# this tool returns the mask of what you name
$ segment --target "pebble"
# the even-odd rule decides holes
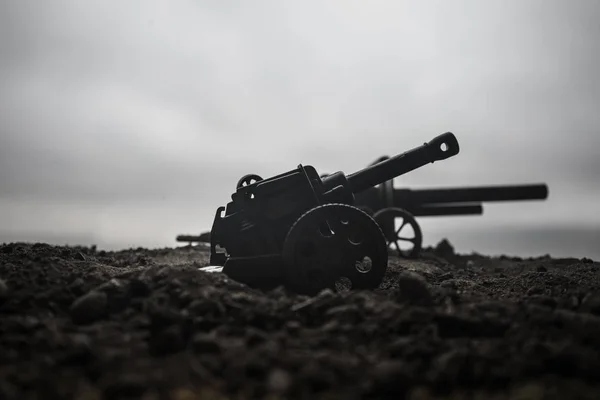
[[[549,307],[554,308],[556,307],[558,303],[556,299],[552,297],[545,295],[540,294],[536,295],[533,295],[529,297],[530,301],[536,304]]]
[[[372,395],[378,398],[404,398],[412,379],[409,366],[405,362],[398,360],[385,360],[375,365],[372,372],[373,378],[373,390],[375,391]]]
[[[149,295],[151,292],[151,290],[147,283],[139,279],[134,278],[129,281],[129,289],[132,296],[137,297],[143,297]]]
[[[454,278],[454,275],[450,272],[448,272],[443,274],[438,277],[439,281],[443,282]]]
[[[587,311],[591,313],[596,315],[600,315],[600,293],[590,293],[583,298],[581,304],[582,308]]]
[[[216,338],[211,335],[200,333],[194,336],[192,340],[192,347],[196,352],[201,353],[217,353],[217,354],[221,352],[221,347],[219,343]]]
[[[175,353],[180,351],[184,348],[186,344],[182,334],[181,327],[177,325],[173,325],[152,335],[149,345],[151,352],[156,355],[165,355]]]
[[[291,384],[292,380],[290,374],[282,369],[276,368],[271,371],[268,377],[267,384],[268,387],[271,392],[279,393],[283,393],[287,391]]]
[[[544,293],[544,288],[539,286],[534,286],[530,288],[529,288],[526,293],[528,296],[539,295]]]
[[[123,282],[121,280],[113,278],[106,282],[101,284],[95,288],[95,291],[105,292],[109,292],[108,293],[121,291],[123,290],[125,286]]]
[[[439,242],[436,246],[434,250],[435,254],[442,257],[452,256],[455,255],[454,247],[453,247],[447,239],[443,239],[443,240]]]
[[[79,288],[84,286],[85,284],[84,280],[83,279],[79,277],[80,278],[76,278],[73,282],[71,282],[70,286],[73,288]]]
[[[103,317],[107,309],[108,301],[106,293],[93,290],[75,300],[71,307],[71,316],[73,321],[77,324],[87,324],[95,321]]]
[[[433,299],[427,283],[424,278],[417,274],[412,272],[402,272],[398,279],[398,284],[399,292],[398,297],[400,300],[418,303],[425,305],[430,305],[433,303]]]
[[[5,298],[8,294],[8,287],[4,280],[0,278],[0,299]]]

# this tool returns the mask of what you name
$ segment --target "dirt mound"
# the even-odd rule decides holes
[[[600,264],[590,260],[538,258],[532,259],[456,255],[448,245],[424,254],[420,260],[408,261],[392,258],[385,281],[379,289],[369,292],[323,292],[314,297],[298,296],[280,288],[263,292],[235,282],[221,274],[197,271],[209,262],[206,247],[102,252],[92,248],[15,243],[0,246],[0,399],[143,398],[148,399],[243,398],[447,398],[471,394],[484,398],[600,398],[600,363]]]

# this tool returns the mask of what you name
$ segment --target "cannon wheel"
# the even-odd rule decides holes
[[[368,206],[362,205],[358,206],[355,206],[359,209],[367,214],[371,217],[373,217],[374,213],[372,209]]]
[[[398,256],[406,258],[417,258],[422,248],[422,233],[419,225],[413,215],[404,209],[391,207],[379,210],[372,216],[381,228],[386,238],[389,247]],[[414,237],[407,237],[402,235],[403,231],[407,225],[411,227],[414,233]],[[401,249],[400,242],[409,243],[413,245],[407,249]],[[396,228],[396,219],[402,219],[399,228]]]
[[[248,174],[241,177],[236,186],[237,189],[244,187],[256,182],[263,180],[259,175],[253,174]]]
[[[292,225],[286,237],[282,252],[284,275],[287,287],[299,293],[313,295],[326,288],[343,290],[352,289],[373,289],[380,285],[387,269],[388,255],[386,240],[379,226],[372,217],[356,207],[344,204],[325,204],[314,208],[306,212]]]

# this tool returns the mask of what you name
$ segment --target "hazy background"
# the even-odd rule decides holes
[[[266,177],[293,169],[300,163],[314,165],[319,172],[353,172],[384,154],[392,155],[414,147],[445,131],[455,132],[462,152],[452,159],[426,166],[397,180],[396,186],[422,187],[546,182],[551,190],[547,201],[484,204],[484,216],[420,218],[427,246],[447,236],[459,251],[494,254],[574,256],[600,259],[599,175],[600,171],[600,1],[501,0],[440,1],[209,1],[7,0],[0,3],[0,241],[42,241],[59,244],[96,244],[101,248],[173,246],[178,233],[198,233],[210,229],[216,207],[227,203],[239,177],[250,172]]]

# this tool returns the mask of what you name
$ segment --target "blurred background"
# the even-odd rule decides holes
[[[401,153],[447,131],[453,131],[461,144],[459,156],[426,166],[397,179],[395,186],[413,188],[546,182],[550,188],[547,201],[484,204],[484,216],[421,218],[425,247],[447,237],[459,252],[532,256],[543,255],[600,258],[600,112],[600,23],[600,1],[577,0],[332,1],[242,1],[62,0],[11,0],[0,3],[0,242],[41,241],[56,244],[94,244],[103,249],[174,246],[176,234],[210,231],[216,207],[227,204],[240,176],[253,172],[266,178],[295,168],[299,163],[313,165],[321,172],[355,172],[380,156]]]

